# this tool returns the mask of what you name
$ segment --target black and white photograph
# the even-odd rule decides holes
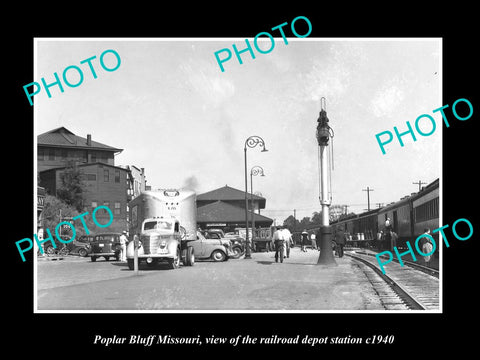
[[[18,270],[10,280],[15,284],[19,319],[50,332],[66,329],[61,349],[75,345],[81,352],[144,351],[154,355],[186,350],[185,354],[259,349],[313,354],[341,350],[391,351],[417,343],[438,341],[467,314],[459,304],[468,299],[477,225],[475,212],[469,208],[474,199],[474,140],[477,102],[471,87],[468,69],[472,48],[459,45],[457,34],[446,30],[401,31],[397,30],[322,31],[325,17],[311,12],[285,11],[249,21],[217,20],[206,30],[188,22],[179,34],[165,23],[156,31],[102,31],[76,32],[34,31],[22,40],[24,59],[17,65],[30,67],[15,82],[16,106],[31,119],[23,130],[25,153],[22,157],[21,191],[11,191],[18,218],[7,229],[9,256]],[[429,353],[427,345],[417,354]]]
[[[265,35],[252,41],[236,38],[214,41],[207,39],[36,39],[37,78],[41,76],[40,92],[34,96],[37,137],[37,187],[46,195],[37,223],[43,239],[36,260],[36,310],[168,311],[172,310],[321,311],[441,310],[439,280],[441,257],[431,246],[440,247],[437,233],[414,240],[438,228],[441,180],[441,112],[434,112],[441,100],[441,39],[362,39],[274,38]],[[55,248],[44,230],[58,228],[66,243]],[[220,68],[214,53],[235,54]],[[388,285],[389,281],[399,282],[402,293]],[[380,285],[378,267],[388,276]],[[62,261],[58,257],[63,247],[68,249]]]

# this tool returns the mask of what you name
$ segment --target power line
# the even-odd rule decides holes
[[[421,185],[423,184],[427,184],[426,182],[422,182],[420,179],[418,182],[414,182],[411,184],[418,184],[419,186],[419,190],[418,190],[420,193],[421,189]]]
[[[370,189],[367,185],[367,189],[362,189],[362,191],[366,191],[367,193],[368,209],[369,212],[370,210],[370,199],[369,195],[370,191],[374,191],[374,189]]]

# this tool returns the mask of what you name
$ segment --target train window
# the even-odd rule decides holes
[[[415,222],[420,222],[429,220],[438,217],[439,211],[439,198],[436,198],[429,201],[414,208],[414,216]]]

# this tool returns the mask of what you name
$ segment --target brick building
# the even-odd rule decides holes
[[[115,165],[114,156],[124,150],[103,144],[93,140],[90,134],[85,138],[76,135],[64,127],[60,127],[42,134],[37,137],[37,170],[39,173],[45,170],[66,166],[68,162],[73,162],[77,164],[90,163],[102,163]]]
[[[56,195],[58,190],[62,185],[61,176],[69,166],[75,166],[80,172],[84,187],[83,196],[83,210],[91,213],[98,205],[108,206],[112,212],[116,225],[127,230],[128,212],[127,203],[139,192],[145,190],[146,183],[144,170],[133,166],[115,166],[114,156],[123,150],[109,146],[92,140],[91,134],[84,138],[76,135],[64,127],[60,127],[37,136],[38,170],[40,184],[50,195]],[[96,213],[96,217],[100,219],[105,218],[108,222],[109,215],[104,209]]]

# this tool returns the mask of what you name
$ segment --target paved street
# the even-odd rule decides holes
[[[313,249],[305,253],[294,247],[289,258],[282,263],[275,263],[274,252],[252,253],[252,259],[233,259],[220,263],[209,261],[197,261],[193,267],[182,267],[176,270],[170,270],[161,265],[154,269],[142,266],[138,276],[129,270],[126,263],[111,261],[107,262],[102,259],[92,263],[89,258],[70,257],[60,260],[39,259],[37,275],[38,283],[37,294],[38,310],[308,310],[378,310],[383,309],[377,295],[363,274],[348,257],[336,258],[338,267],[328,268],[316,265],[319,253]]]

